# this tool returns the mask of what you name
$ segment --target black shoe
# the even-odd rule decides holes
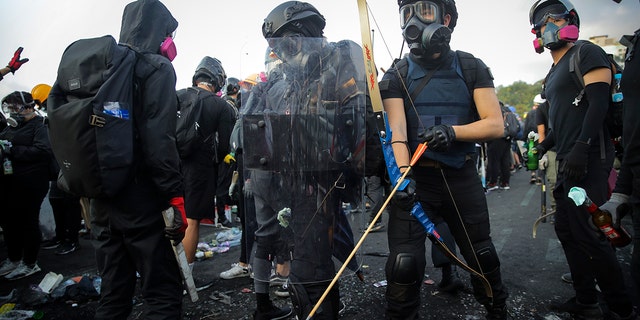
[[[450,276],[447,277],[442,279],[438,286],[440,289],[440,291],[452,294],[455,294],[460,290],[464,289],[464,285],[457,272],[453,271]]]
[[[58,248],[58,250],[56,250],[55,254],[60,255],[65,255],[73,252],[79,249],[79,244],[76,240],[76,242],[70,242],[64,241]]]
[[[578,300],[574,297],[563,303],[551,303],[550,309],[557,312],[568,313],[577,318],[577,319],[590,320],[599,320],[603,319],[603,313],[598,303],[592,304],[583,304],[577,301]]]
[[[54,238],[44,241],[41,244],[41,248],[44,249],[54,249],[58,248],[61,244],[62,243],[61,240],[60,240],[55,237]]]
[[[500,307],[486,307],[487,311],[486,319],[489,320],[500,320],[509,319],[508,315],[508,311],[505,305]]]
[[[273,320],[284,319],[288,317],[292,314],[292,309],[289,307],[285,307],[279,308],[273,305],[269,311],[261,312],[257,309],[254,313],[254,320]]]
[[[573,283],[572,276],[570,272],[566,273],[565,273],[561,276],[561,280],[566,283],[571,284]]]

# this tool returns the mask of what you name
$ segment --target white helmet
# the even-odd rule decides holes
[[[546,99],[542,98],[541,94],[537,94],[534,98],[533,100],[533,104],[538,105],[543,103],[546,102]]]

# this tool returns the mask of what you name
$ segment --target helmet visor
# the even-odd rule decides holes
[[[438,22],[440,15],[438,7],[436,4],[430,1],[420,1],[405,5],[400,8],[400,22],[401,28],[404,28],[414,15],[415,16],[424,23],[428,24]]]
[[[571,17],[570,16],[569,12],[559,13],[552,13],[550,12],[543,15],[534,23],[533,28],[535,30],[540,30],[542,26],[543,26],[550,20],[555,21],[563,19],[567,20]]]
[[[300,34],[293,34],[289,35],[285,35],[281,37],[275,38],[269,38],[268,41],[269,45],[274,53],[280,58],[284,56],[292,56],[298,53],[302,50],[302,46],[303,38]]]

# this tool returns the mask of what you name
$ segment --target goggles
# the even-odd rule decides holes
[[[304,39],[300,34],[291,34],[289,35],[283,35],[282,37],[274,38],[269,38],[268,43],[272,50],[278,57],[288,56],[292,56],[298,54],[302,49],[302,43]]]
[[[22,105],[14,104],[10,104],[6,102],[2,103],[2,112],[6,114],[17,113],[21,112],[25,110],[25,107]]]
[[[554,21],[556,21],[562,19],[568,20],[570,18],[570,14],[569,12],[565,12],[563,13],[548,13],[542,16],[533,26],[533,30],[540,30],[542,26],[546,25],[547,21],[550,19]]]
[[[402,29],[406,26],[413,16],[415,16],[421,21],[427,24],[438,22],[440,17],[439,8],[436,4],[430,1],[420,1],[405,5],[400,8],[400,24]]]

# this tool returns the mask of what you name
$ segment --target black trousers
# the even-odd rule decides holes
[[[49,197],[49,202],[52,208],[55,224],[56,222],[56,227],[55,231],[57,240],[73,242],[78,242],[78,233],[81,227],[82,213],[82,209],[80,203],[80,199],[77,197],[71,197],[53,198]]]
[[[501,183],[506,184],[510,182],[511,149],[511,141],[502,138],[498,138],[487,143],[487,159],[488,163],[487,180],[489,183],[496,184],[499,179]]]
[[[101,297],[94,319],[126,319],[132,309],[132,300],[137,282],[136,271],[140,273],[140,288],[147,306],[145,319],[182,319],[182,309],[183,287],[178,265],[169,240],[164,235],[164,223],[161,212],[169,204],[163,205],[163,201],[158,199],[154,188],[149,184],[136,184],[123,191],[117,199],[91,199],[92,236],[99,271],[102,278]]]
[[[493,299],[487,297],[482,283],[472,278],[472,283],[476,300],[487,307],[504,305],[509,294],[501,281],[498,257],[491,241],[488,208],[483,188],[473,161],[467,161],[461,169],[449,168],[415,167],[413,172],[417,185],[417,195],[428,217],[439,217],[446,222],[467,264],[484,274],[489,280],[493,294]],[[386,294],[387,306],[386,317],[390,319],[415,319],[419,318],[420,302],[420,292],[426,264],[425,249],[426,231],[419,221],[408,212],[392,206],[390,212],[388,231],[388,242],[390,253],[386,266],[387,288]],[[406,276],[402,281],[397,281],[396,258],[405,254],[411,255],[414,266],[406,267],[406,270],[413,270],[413,277]],[[479,252],[486,252],[486,258],[481,257]]]

